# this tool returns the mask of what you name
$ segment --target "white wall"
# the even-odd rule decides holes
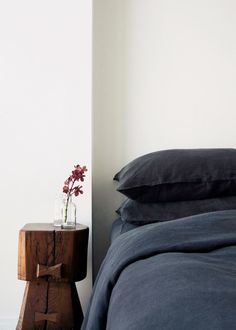
[[[84,187],[85,194],[78,199],[79,221],[91,227],[91,70],[91,46],[92,6],[91,1],[85,0],[70,1],[54,0],[50,1],[10,0],[0,2],[0,150],[1,154],[0,169],[0,198],[1,210],[0,255],[1,264],[0,281],[0,330],[14,329],[22,299],[24,283],[17,280],[17,250],[18,230],[27,222],[52,222],[53,217],[54,197],[60,190],[65,179],[76,162],[87,165],[89,170]],[[82,301],[85,307],[91,285],[91,263],[89,259],[89,277],[79,285]]]
[[[94,70],[93,93],[94,130],[93,215],[94,245],[94,262],[96,271],[106,250],[111,222],[115,219],[114,210],[120,202],[120,195],[114,191],[116,186],[112,183],[113,174],[129,161],[140,155],[161,149],[174,148],[217,147],[236,147],[236,131],[235,127],[236,117],[236,22],[235,18],[236,2],[231,0],[94,0],[94,20],[93,37],[94,51],[93,58]]]

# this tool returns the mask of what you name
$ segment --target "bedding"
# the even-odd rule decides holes
[[[140,226],[138,225],[122,221],[122,220],[123,219],[119,218],[115,220],[112,225],[111,234],[110,239],[112,243],[117,237],[118,237],[124,233],[128,231],[136,228]]]
[[[146,225],[132,230],[116,238],[111,245],[97,277],[88,309],[82,326],[82,330],[150,330],[154,329],[163,330],[236,330],[236,210],[228,210],[202,214],[180,219],[176,221],[171,221]]]
[[[129,199],[122,203],[120,207],[116,212],[120,215],[124,223],[136,224],[143,225],[149,223],[167,221],[198,214],[216,211],[231,209],[236,209],[236,196],[228,196],[230,197],[215,198],[209,199],[188,201],[170,202],[148,203],[140,203],[136,201]]]
[[[118,185],[117,190],[132,199],[144,202],[163,202],[202,199],[224,196],[236,195],[236,149],[176,149],[174,150],[166,150],[150,153],[134,160],[124,167],[114,176],[114,180],[118,181]]]

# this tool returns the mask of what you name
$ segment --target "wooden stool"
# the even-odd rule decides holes
[[[19,237],[18,264],[18,279],[27,281],[21,310],[16,330],[52,329],[63,330],[80,329],[83,319],[83,315],[80,302],[74,282],[80,281],[86,277],[87,265],[88,227],[81,225],[77,225],[75,230],[62,229],[55,227],[51,224],[27,224],[20,230]]]

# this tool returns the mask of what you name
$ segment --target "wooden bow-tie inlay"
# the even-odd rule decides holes
[[[62,263],[52,266],[48,266],[37,264],[37,274],[36,272],[37,278],[45,276],[52,276],[56,279],[60,279],[61,277],[61,273]]]
[[[52,313],[44,314],[46,313],[35,312],[35,322],[46,321],[54,322],[55,324],[58,320],[58,313]]]

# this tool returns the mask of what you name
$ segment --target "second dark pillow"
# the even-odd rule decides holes
[[[227,210],[232,209],[236,209],[236,196],[230,196],[232,197],[216,198],[201,200],[185,201],[173,202],[151,203],[144,204],[133,200],[127,199],[121,206],[116,212],[121,216],[122,220],[130,223],[143,224],[167,221],[198,214],[216,211]]]

